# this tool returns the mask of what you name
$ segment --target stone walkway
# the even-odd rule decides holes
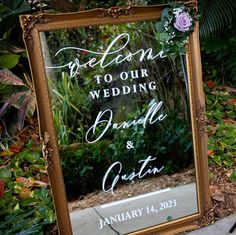
[[[139,230],[154,226],[165,222],[169,219],[172,220],[196,213],[198,211],[196,193],[196,186],[194,182],[190,184],[184,185],[173,188],[169,188],[150,193],[137,196],[91,208],[88,208],[83,210],[73,211],[70,215],[73,233],[75,235],[108,235],[127,234]]]
[[[231,215],[216,222],[212,225],[202,228],[198,230],[187,233],[185,234],[190,235],[236,235],[236,228],[233,233],[229,233],[229,231],[235,223],[236,221],[236,213],[232,215]]]

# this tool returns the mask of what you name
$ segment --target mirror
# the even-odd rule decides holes
[[[200,167],[197,160],[199,151],[197,146],[198,132],[196,128],[193,79],[187,59],[191,54],[187,45],[187,56],[181,52],[168,55],[164,52],[158,33],[159,16],[152,17],[147,8],[147,15],[144,19],[139,15],[119,17],[102,21],[88,19],[88,23],[82,23],[83,16],[74,27],[61,22],[58,15],[58,20],[52,19],[53,27],[48,23],[43,22],[37,30],[37,35],[43,67],[36,67],[44,70],[44,86],[50,107],[43,103],[44,115],[49,111],[49,120],[45,122],[52,123],[55,155],[62,171],[65,187],[69,218],[73,234],[83,235],[88,234],[98,235],[103,234],[146,234],[150,231],[157,231],[159,227],[201,215],[201,200],[198,182],[198,174]],[[41,114],[40,123],[44,122]],[[38,95],[38,102],[42,103]],[[60,196],[56,195],[57,201]]]

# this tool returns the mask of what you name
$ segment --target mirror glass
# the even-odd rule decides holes
[[[151,20],[140,22],[91,26],[40,32],[40,38],[44,59],[55,129],[58,141],[61,164],[63,171],[73,234],[85,235],[90,234],[96,235],[103,234],[126,234],[192,215],[199,212],[196,185],[193,136],[191,124],[191,107],[189,85],[189,79],[186,74],[185,55],[176,55],[165,57],[156,36],[156,21]]]

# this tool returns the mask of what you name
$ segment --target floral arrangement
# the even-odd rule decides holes
[[[194,23],[195,13],[193,9],[182,4],[180,5],[173,5],[172,7],[166,8],[162,11],[161,19],[156,25],[157,34],[155,35],[160,43],[161,48],[163,51],[164,55],[177,54],[181,54],[185,53],[185,45],[188,41],[189,37],[194,28]]]

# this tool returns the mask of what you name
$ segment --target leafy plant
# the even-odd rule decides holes
[[[4,127],[1,130],[1,138],[12,138],[16,132],[16,128],[21,129],[24,124],[24,120],[26,116],[31,117],[35,109],[35,99],[34,92],[30,83],[29,70],[28,62],[23,44],[18,16],[21,14],[32,12],[32,5],[28,2],[22,0],[18,1],[14,0],[5,1],[6,0],[0,2],[0,75],[0,125]]]
[[[202,38],[207,38],[216,36],[220,34],[224,33],[225,29],[229,27],[229,25],[230,25],[234,24],[236,19],[235,14],[236,7],[235,2],[234,0],[199,0],[199,11],[201,16],[200,21],[200,33]]]
[[[1,96],[4,98],[0,102],[1,103],[2,103],[0,110],[0,117],[2,117],[11,106],[15,107],[18,111],[18,129],[22,129],[24,122],[26,116],[31,117],[33,116],[35,110],[36,102],[35,94],[33,89],[29,81],[27,80],[28,83],[24,83],[20,78],[15,75],[10,71],[6,69],[4,70],[0,70],[0,81],[2,88],[7,89],[7,93],[3,92],[5,93]]]
[[[41,151],[36,149],[36,146],[31,140],[22,152],[14,155],[12,157],[8,156],[12,151],[1,151],[0,153],[3,160],[0,172],[0,235],[9,234],[44,234],[46,230],[47,226],[55,222],[55,215],[50,191],[48,187],[48,182],[46,174],[46,163],[42,156]]]
[[[208,40],[202,41],[201,45],[203,57],[204,74],[206,79],[211,79],[221,81],[221,83],[229,84],[231,83],[234,87],[236,84],[236,46],[236,26],[225,30],[224,37],[214,38]],[[224,39],[227,38],[227,40]]]
[[[207,129],[209,137],[208,138],[208,154],[211,162],[223,166],[230,167],[234,166],[236,153],[236,127],[234,121],[236,117],[235,99],[236,95],[232,95],[227,92],[223,90],[219,90],[206,88],[207,96],[206,102],[207,104],[207,110],[206,114],[208,119],[208,125]]]
[[[219,165],[224,165],[228,167],[232,167],[234,164],[234,158],[236,154],[236,148],[235,141],[236,129],[234,124],[230,123],[227,123],[223,124],[219,124],[214,127],[208,127],[208,131],[212,134],[209,137],[208,144],[210,159],[215,163]]]
[[[54,124],[57,132],[59,144],[62,145],[67,145],[76,141],[73,140],[77,138],[77,142],[81,142],[81,136],[84,135],[84,132],[82,123],[88,121],[89,121],[89,103],[87,99],[87,95],[79,83],[78,78],[73,79],[69,78],[68,74],[62,73],[62,77],[58,80],[49,79],[49,82],[52,100],[53,103],[52,108],[54,116]]]
[[[236,71],[235,62],[236,58],[235,35],[236,29],[235,25],[236,21],[235,13],[236,7],[234,0],[199,0],[200,24],[201,46],[203,62],[203,71],[209,71],[213,76],[215,72],[214,80],[221,80],[221,83],[232,84],[234,87],[236,83]]]

